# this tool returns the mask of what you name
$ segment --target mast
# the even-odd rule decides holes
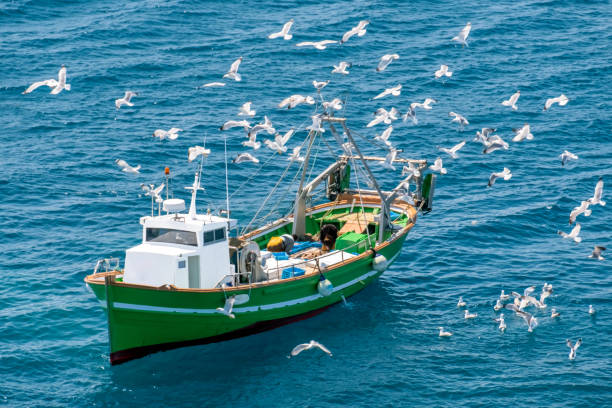
[[[303,187],[308,166],[311,152],[315,137],[316,137],[316,131],[312,130],[308,133],[310,138],[308,149],[305,158],[301,178],[294,205],[294,210],[292,234],[297,236],[299,240],[305,236],[305,196]]]

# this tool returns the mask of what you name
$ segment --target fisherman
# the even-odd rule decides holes
[[[268,252],[277,252],[275,253],[282,252],[289,253],[292,249],[297,238],[296,235],[285,234],[281,236],[277,236],[270,238],[266,248]]]
[[[322,243],[321,252],[328,252],[336,247],[335,246],[336,240],[338,236],[338,230],[336,226],[332,224],[326,224],[321,227],[319,239]]]

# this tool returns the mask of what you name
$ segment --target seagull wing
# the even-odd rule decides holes
[[[303,351],[311,348],[312,346],[308,343],[304,343],[306,344],[300,344],[294,347],[292,351],[291,352],[291,356],[295,356],[302,352]]]
[[[230,68],[229,72],[237,73],[239,66],[242,61],[243,57],[239,57],[236,61],[233,62]]]
[[[41,86],[57,87],[58,83],[55,79],[49,79],[42,81],[36,82],[30,85],[22,94],[26,94],[30,93]]]
[[[318,347],[319,348],[326,353],[331,356],[332,354],[330,350],[325,347],[325,346],[318,342],[314,341],[313,344],[314,347]]]

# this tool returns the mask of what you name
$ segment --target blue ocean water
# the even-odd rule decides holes
[[[612,206],[594,206],[591,217],[580,216],[582,243],[575,244],[556,235],[559,229],[569,232],[568,212],[590,196],[599,177],[605,178],[604,201],[612,184],[611,85],[612,8],[608,1],[385,2],[381,1],[242,2],[134,1],[20,1],[0,3],[0,107],[5,117],[0,138],[0,404],[14,406],[491,406],[504,404],[548,406],[609,406],[612,395],[612,252],[601,262],[587,258],[594,245],[612,246]],[[419,125],[395,121],[391,141],[403,150],[401,156],[433,160],[441,153],[435,148],[469,140],[455,161],[443,155],[448,174],[438,178],[433,212],[420,218],[396,263],[376,282],[348,301],[312,319],[243,339],[161,353],[110,368],[105,314],[82,281],[99,257],[119,256],[141,238],[138,218],[149,213],[149,201],[140,195],[139,183],[161,182],[164,166],[171,167],[175,195],[187,198],[181,187],[191,184],[195,165],[187,163],[187,147],[204,142],[213,151],[206,164],[200,209],[224,207],[224,135],[217,128],[226,120],[235,118],[239,105],[251,100],[259,121],[266,114],[280,131],[309,123],[313,106],[281,111],[275,106],[289,94],[314,94],[311,81],[332,79],[323,92],[326,98],[347,97],[345,115],[354,131],[371,139],[384,128],[364,128],[376,108],[394,106],[404,113],[410,104],[430,96],[438,101],[430,112],[418,111]],[[245,225],[287,164],[263,148],[254,153],[269,165],[247,184],[257,165],[229,165],[231,187],[244,186],[232,196],[232,213]],[[492,307],[500,290],[519,290],[548,282],[555,286],[547,311],[537,313],[540,325],[530,334],[522,320],[506,312],[507,333],[497,331]],[[527,121],[535,137],[486,156],[472,139],[477,129],[494,126],[506,141]],[[337,38],[364,18],[370,21],[367,34],[323,51],[295,47],[296,42]],[[25,96],[20,93],[34,81],[55,77],[61,64],[66,64],[71,91],[51,96],[45,87]],[[201,89],[202,83],[218,81],[239,55],[243,80],[220,88]],[[315,352],[286,359],[294,345],[316,339],[334,351],[333,358]],[[292,41],[265,39],[292,17],[295,21]],[[184,128],[176,141],[156,141],[151,134],[156,128]],[[115,109],[113,101],[129,89],[139,93],[133,108]],[[449,41],[469,20],[473,26],[467,49]],[[139,176],[120,173],[114,162],[118,157],[143,166]],[[513,178],[486,188],[489,173],[510,167]],[[227,132],[229,156],[243,151],[241,132]],[[479,318],[466,322],[455,304],[461,294]],[[571,99],[567,105],[542,112],[545,100],[563,93]],[[395,84],[403,84],[402,95],[374,101],[370,98]],[[575,361],[569,362],[565,339],[584,339]],[[448,111],[460,112],[471,122],[462,133],[450,121]],[[374,72],[379,57],[392,52],[401,56],[384,71]],[[446,81],[434,81],[433,72],[442,64],[447,64],[454,75]],[[353,63],[348,76],[331,75],[332,66],[343,60]],[[522,91],[516,112],[499,104],[517,90]],[[557,156],[566,148],[580,158],[563,169]],[[376,169],[386,188],[400,176]],[[455,332],[451,339],[437,338],[438,325]],[[384,152],[371,143],[363,148],[370,155]],[[549,319],[550,306],[561,311],[558,321]],[[326,166],[324,146],[316,168]],[[594,318],[587,313],[589,303],[598,310]]]

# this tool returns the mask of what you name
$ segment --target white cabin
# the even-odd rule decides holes
[[[233,228],[236,224],[236,220],[207,214],[175,214],[141,217],[140,222],[143,227],[142,244],[126,250],[126,254],[123,281],[127,283],[156,286],[173,285],[179,288],[214,288],[221,282],[226,280],[231,281],[235,272],[235,266],[230,264],[228,237],[228,228]]]

